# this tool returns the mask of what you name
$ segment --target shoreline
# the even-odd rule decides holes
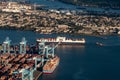
[[[108,27],[97,27],[98,23],[97,22],[96,26],[93,25],[92,27],[93,21],[89,22],[90,25],[91,23],[91,27],[85,27],[89,25],[83,22],[85,21],[80,20],[80,22],[76,22],[76,18],[79,17],[79,18],[83,18],[83,20],[89,19],[89,18],[94,20],[94,18],[97,18],[102,17],[104,22],[104,17],[105,16],[91,16],[91,17],[88,15],[83,16],[75,15],[76,16],[70,15],[64,15],[63,17],[63,14],[58,14],[54,12],[44,11],[42,11],[43,13],[47,15],[47,14],[52,15],[60,16],[60,20],[59,17],[55,17],[51,18],[40,15],[42,14],[38,15],[36,14],[32,15],[22,15],[18,13],[1,13],[2,17],[8,16],[10,16],[6,18],[8,19],[5,18],[0,18],[1,19],[2,19],[2,22],[0,24],[0,29],[11,29],[26,30],[30,30],[40,33],[48,34],[55,33],[65,33],[74,34],[93,35],[106,35],[117,34],[119,30],[119,27],[114,27],[111,26],[111,29],[108,25]],[[18,18],[17,21],[13,20],[16,19],[17,17],[22,17],[20,18]],[[118,18],[118,24],[116,26],[119,25],[119,17],[115,17]],[[116,20],[114,17],[110,17],[110,18],[111,20],[112,18]],[[66,20],[64,20],[64,18],[69,18]],[[84,23],[84,26],[80,25]],[[11,14],[13,17],[13,18],[11,18]],[[32,18],[32,17],[34,17],[33,21]],[[11,24],[11,19],[12,19],[12,23]],[[70,19],[73,19],[71,22]],[[101,23],[99,23],[101,26],[102,21]],[[105,17],[105,18],[109,18],[109,17]],[[46,19],[50,19],[49,21]],[[45,24],[44,22],[48,22],[46,23]],[[113,23],[114,26],[116,25]],[[9,21],[9,17],[10,17],[10,19]],[[42,24],[41,21],[43,22],[43,23]],[[62,20],[62,25],[61,23]],[[40,25],[42,26],[37,26]],[[111,31],[113,32],[108,32]],[[17,16],[15,17],[13,16]],[[41,20],[43,19],[43,21]],[[57,19],[57,23],[56,21]],[[7,21],[7,25],[6,23]],[[23,17],[24,16],[24,19]]]
[[[82,34],[75,34],[63,33],[47,33],[49,34],[45,33],[47,34],[43,33],[40,33],[33,30],[29,30],[25,29],[27,30],[23,29],[19,29],[7,28],[0,28],[0,30],[11,30],[24,31],[30,31],[40,34],[50,35],[55,34],[60,35],[64,35],[77,36],[90,36],[99,38],[106,39],[105,37],[108,36],[119,36],[119,34],[112,34],[100,35],[96,35],[92,34],[94,35]]]
[[[89,2],[85,1],[85,2],[80,1],[82,2],[75,0],[77,1],[73,1],[69,0],[71,1],[67,0],[57,0],[63,3],[68,4],[79,6],[84,7],[86,6],[89,7],[102,8],[107,9],[120,10],[120,6],[117,6],[117,7],[113,5],[112,4],[111,2],[111,4],[112,6],[107,5],[108,4],[110,3],[105,3],[107,4],[105,5],[104,1],[102,5],[102,3],[98,4],[98,2],[94,1],[96,2]],[[92,3],[94,5],[89,4]],[[117,4],[116,2],[115,4]],[[113,2],[114,2],[114,1],[113,0]]]
[[[120,33],[120,16],[112,16],[101,15],[97,13],[93,12],[80,12],[68,10],[67,11],[65,10],[35,10],[30,8],[32,7],[28,6],[24,5],[24,6],[26,9],[25,11],[21,11],[17,5],[19,3],[13,3],[11,2],[10,4],[14,4],[14,6],[16,6],[16,10],[17,8],[20,12],[15,12],[13,11],[17,11],[13,9],[6,9],[5,11],[1,11],[0,14],[0,28],[3,29],[10,29],[27,30],[31,30],[39,33],[46,34],[58,33],[56,34],[65,33],[63,34],[67,33],[73,35],[93,35],[97,36],[104,35],[109,35],[118,34],[119,31]],[[12,12],[9,12],[9,10],[12,11]],[[13,8],[12,6],[12,5],[10,6]],[[19,5],[21,5],[20,3]],[[110,13],[109,15],[111,15]]]

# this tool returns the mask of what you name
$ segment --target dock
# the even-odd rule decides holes
[[[5,54],[0,54],[0,59],[1,57],[0,64],[0,80],[13,79],[11,78],[15,77],[14,80],[15,80],[22,77],[21,74],[22,74],[21,71],[22,69],[26,69],[29,70],[33,69],[33,67],[37,66],[35,64],[35,60],[32,58],[37,57],[41,58],[40,57],[40,55],[36,54],[11,54],[7,53]],[[35,80],[39,79],[37,78],[43,73],[39,71],[38,71],[34,71],[33,74],[35,78]],[[16,73],[17,70],[18,73]],[[27,72],[26,70],[25,72]]]
[[[34,75],[34,80],[38,80],[39,78],[42,74],[42,72],[36,70],[35,72],[34,70],[33,77]]]
[[[26,44],[27,42],[25,38],[23,38],[19,45],[18,49],[17,50],[18,53],[11,53],[11,48],[10,44],[11,40],[7,37],[5,41],[3,43],[1,47],[0,56],[0,80],[38,80],[41,75],[42,77],[43,70],[40,68],[43,68],[47,61],[51,60],[55,58],[54,51],[54,50],[57,46],[52,47],[50,46],[45,45],[45,43],[40,43],[36,46],[38,46],[37,52],[38,51],[37,53],[27,53],[27,46]],[[12,51],[15,52],[16,52],[15,50],[17,49],[13,48]]]

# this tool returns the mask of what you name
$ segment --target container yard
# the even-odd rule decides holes
[[[9,38],[5,38],[7,39],[3,42],[1,49],[0,60],[0,80],[38,80],[38,79],[42,74],[43,73],[52,73],[55,69],[59,63],[60,58],[56,55],[54,53],[54,49],[59,45],[53,46],[47,45],[46,46],[44,42],[39,43],[36,48],[36,45],[35,48],[36,53],[32,54],[30,50],[33,48],[28,47],[26,43],[27,43],[26,39],[24,37],[22,40],[19,45],[19,46],[15,47],[17,46],[12,46],[11,48],[10,44],[11,40]]]

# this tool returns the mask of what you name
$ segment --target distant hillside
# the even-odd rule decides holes
[[[58,0],[60,1],[73,4],[77,5],[86,6],[100,7],[105,8],[113,8],[120,9],[120,1],[118,0]]]

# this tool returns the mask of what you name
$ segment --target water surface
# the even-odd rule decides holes
[[[61,34],[61,35],[69,37],[79,38],[84,37],[86,40],[87,41],[85,45],[77,46],[71,46],[73,45],[67,46],[61,46],[57,47],[55,52],[60,58],[60,63],[58,67],[56,69],[53,74],[45,75],[43,75],[41,80],[120,80],[120,76],[119,78],[120,72],[120,36],[105,36],[101,37],[83,36],[74,36],[66,35]],[[36,38],[45,37],[53,37],[60,36],[57,34],[50,35],[40,34],[30,31],[26,31],[10,30],[0,30],[0,42],[1,44],[8,35],[11,40],[12,40],[12,44],[19,44],[19,41],[20,43],[22,37],[26,37],[28,43],[36,43]],[[106,45],[104,46],[99,46],[94,43],[99,42],[100,42]]]

